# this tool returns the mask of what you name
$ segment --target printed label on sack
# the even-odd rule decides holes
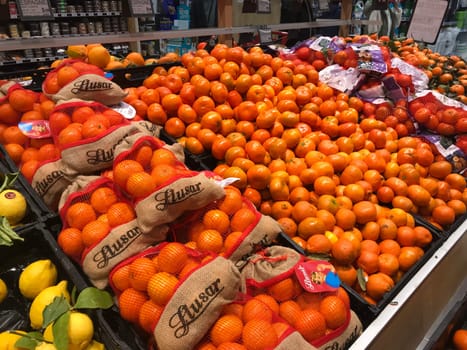
[[[100,269],[106,268],[110,261],[126,250],[128,246],[132,244],[142,233],[141,229],[138,227],[132,227],[131,229],[125,232],[121,235],[111,244],[106,244],[102,246],[98,252],[94,255],[92,260],[96,263],[96,267]]]
[[[306,291],[314,293],[336,291],[340,284],[340,281],[333,265],[326,261],[322,260],[309,260],[299,263],[295,268],[295,273],[298,280],[301,285]]]
[[[90,79],[83,79],[74,83],[72,88],[71,91],[73,94],[78,94],[81,92],[92,92],[105,91],[113,89],[113,83],[110,81],[94,81]]]
[[[169,206],[183,202],[191,197],[201,193],[204,189],[201,182],[196,183],[187,185],[177,190],[173,188],[167,188],[166,190],[157,192],[154,196],[156,203],[155,208],[159,211],[165,211]]]
[[[60,170],[55,170],[57,171],[53,171],[42,179],[36,183],[34,185],[34,189],[41,197],[45,195],[53,186],[53,185],[59,181],[65,176],[64,172]]]
[[[176,313],[171,316],[169,325],[174,331],[175,338],[181,338],[189,333],[189,326],[201,316],[216,297],[223,291],[224,287],[220,285],[221,279],[217,277],[211,284],[207,286],[203,292],[199,293],[196,299],[191,302],[191,304],[184,304],[180,305]]]

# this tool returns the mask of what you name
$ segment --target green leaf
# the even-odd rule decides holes
[[[31,332],[24,334],[25,333],[14,332],[15,331],[11,332],[11,333],[23,336],[15,342],[15,347],[18,348],[22,348],[34,350],[42,341],[43,343],[43,337],[41,333],[39,332]]]
[[[52,328],[54,340],[54,344],[57,350],[68,350],[68,328],[71,311],[68,311],[61,315],[54,323]]]
[[[105,309],[110,308],[113,304],[113,300],[111,294],[106,291],[100,290],[94,287],[87,287],[81,291],[74,306],[75,309],[95,309],[100,308]]]
[[[362,290],[362,291],[366,291],[366,282],[363,271],[360,267],[358,270],[357,268],[357,278],[359,285]]]
[[[4,175],[3,181],[1,185],[0,186],[0,192],[7,188],[9,188],[12,186],[19,176],[20,173],[18,172],[14,172],[16,173],[8,173]]]
[[[55,321],[65,313],[71,310],[71,307],[66,299],[62,296],[58,296],[54,298],[52,303],[46,306],[43,312],[43,328],[45,328],[51,323]]]
[[[5,216],[0,216],[0,245],[4,245],[9,246],[13,245],[13,240],[17,240],[24,241],[24,238],[20,237],[14,230]]]
[[[75,304],[77,299],[78,291],[76,287],[77,286],[73,286],[71,293],[71,304],[73,305]]]

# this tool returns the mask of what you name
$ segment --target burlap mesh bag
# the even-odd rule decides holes
[[[99,176],[87,175],[77,175],[73,180],[66,188],[61,194],[59,203],[58,204],[58,212],[62,209],[65,204],[70,196],[74,193],[81,191],[93,182],[100,181],[105,182],[109,181]]]
[[[118,104],[126,97],[127,93],[117,84],[106,78],[103,70],[94,65],[89,64],[77,59],[64,59],[58,66],[48,73],[42,85],[42,89],[45,95],[56,102],[65,101],[76,98],[81,100],[96,101],[109,106]],[[62,69],[68,70],[68,74],[61,77],[71,77],[65,81],[59,80],[60,74],[59,74]],[[72,75],[70,71],[77,75]]]
[[[281,227],[276,220],[259,212],[251,202],[247,199],[243,197],[243,203],[240,203],[241,209],[230,214],[222,212],[223,215],[228,216],[230,224],[227,229],[222,228],[213,221],[210,220],[212,213],[222,211],[224,197],[211,203],[205,207],[198,210],[193,210],[178,219],[170,225],[172,233],[176,240],[185,243],[200,237],[193,231],[208,230],[217,230],[222,237],[224,244],[221,250],[212,252],[218,253],[234,262],[240,268],[248,258],[259,250],[271,245],[275,240],[281,231]],[[227,184],[224,190],[227,194],[230,191],[237,191]]]
[[[165,240],[168,228],[164,226],[154,227],[152,231],[143,233],[138,226],[134,211],[128,202],[113,189],[113,183],[109,178],[92,176],[79,176],[64,192],[61,200],[60,213],[63,224],[63,229],[58,235],[58,241],[60,245],[60,235],[70,227],[80,230],[84,247],[75,255],[69,255],[72,259],[81,264],[85,273],[93,285],[99,288],[105,288],[108,283],[108,276],[113,267],[150,246]],[[86,206],[86,211],[90,206],[95,214],[95,218],[86,223],[84,227],[78,227],[69,221],[68,212],[76,205]],[[87,225],[99,221],[102,215],[107,215],[108,229],[102,233],[95,232],[95,237],[85,238],[84,234]],[[123,213],[121,219],[117,217],[115,222],[111,221],[110,212],[113,206],[122,204],[129,209],[132,216],[128,217]],[[94,194],[105,189],[107,198],[112,195],[112,200],[107,204],[97,200]],[[94,229],[88,233],[94,235]],[[120,210],[116,212],[120,214]]]
[[[304,260],[303,256],[294,250],[283,246],[274,245],[267,248],[266,249],[255,254],[250,255],[248,260],[244,262],[244,265],[242,269],[242,275],[249,285],[255,287],[260,287],[271,284],[276,280],[292,275],[298,263]]]
[[[60,157],[59,159],[47,161],[41,164],[35,172],[32,180],[31,185],[47,206],[52,210],[57,211],[60,199],[64,190],[71,184],[78,175],[78,172],[69,167]]]
[[[317,350],[309,343],[291,326],[286,323],[279,315],[277,311],[278,305],[273,305],[270,300],[265,299],[263,295],[255,297],[239,293],[235,301],[225,306],[222,311],[220,316],[213,324],[196,348],[202,348],[208,344],[220,348],[229,344],[238,344],[247,349],[294,349]]]
[[[336,275],[333,266],[326,261],[309,259],[289,248],[281,246],[271,246],[251,257],[241,271],[245,281],[247,293],[251,295],[267,294],[273,297],[279,304],[290,300],[298,304],[304,310],[308,308],[319,310],[320,302],[328,296],[338,296],[338,284],[334,278]],[[353,342],[362,331],[362,324],[356,315],[345,302],[341,301],[345,311],[342,315],[341,323],[331,327],[326,323],[327,328],[322,330],[322,334],[312,338],[305,333],[301,334],[310,344],[319,349],[344,348]],[[279,313],[279,317],[284,317],[285,322],[298,329],[295,319],[288,318],[286,314]]]
[[[108,286],[108,278],[110,271],[122,261],[131,257],[143,251],[147,248],[166,239],[168,228],[166,225],[155,227],[149,232],[143,232],[139,226],[137,220],[134,220],[114,228],[110,232],[106,237],[90,248],[83,253],[82,266],[84,272],[95,287],[102,289]]]
[[[201,340],[209,328],[218,318],[223,306],[234,300],[240,288],[240,274],[231,261],[221,257],[216,257],[192,273],[181,283],[165,308],[154,330],[154,335],[157,345],[160,349],[191,350],[195,344]]]
[[[74,169],[82,174],[92,174],[105,169],[111,168],[113,163],[115,150],[118,145],[122,143],[125,139],[134,135],[145,135],[158,136],[160,131],[161,127],[146,121],[140,121],[130,122],[117,112],[98,102],[91,102],[80,100],[72,100],[74,101],[58,104],[51,113],[64,113],[71,116],[81,108],[89,108],[94,111],[96,115],[103,116],[110,112],[112,117],[110,126],[94,136],[68,143],[62,145],[60,137],[64,129],[58,129],[51,124],[51,131],[55,142],[61,150],[61,156],[65,164],[72,169]],[[83,135],[86,125],[86,121],[82,125]]]
[[[301,334],[296,331],[294,331],[287,335],[280,341],[279,345],[274,348],[274,350],[288,350],[292,349],[309,350],[316,350],[316,348],[305,340],[301,335]]]
[[[148,145],[155,150],[162,147],[171,151],[175,156],[179,162],[184,164],[185,158],[184,147],[180,143],[171,144],[167,144],[158,138],[161,127],[148,121],[140,121],[134,122],[134,126],[143,133],[138,133],[127,137],[115,147],[114,157],[117,162],[123,159],[133,159],[132,154],[140,147],[144,145]]]
[[[138,221],[143,231],[151,230],[152,227],[170,223],[185,213],[190,210],[201,208],[224,195],[223,187],[212,178],[208,176],[208,172],[190,172],[192,173],[175,178],[169,183],[163,186],[144,199],[136,203],[135,208],[138,217]]]
[[[131,269],[142,260],[155,262],[155,271],[147,283],[147,289],[141,291],[147,296],[147,300],[157,305],[160,311],[154,315],[152,322],[141,324],[139,320],[130,320],[139,328],[144,330],[158,349],[188,350],[193,348],[205,335],[211,326],[218,318],[223,308],[234,301],[241,287],[241,274],[232,262],[222,257],[204,253],[176,242],[163,242],[142,252],[122,262],[112,270],[109,277],[110,285],[117,296],[117,303],[119,307],[121,299],[127,291],[132,292],[131,278],[129,287],[118,287],[118,280],[124,280],[127,275],[129,279]],[[167,284],[167,279],[174,280],[174,284]]]
[[[168,146],[160,140],[153,137],[142,137],[135,140],[130,139],[118,146],[113,168],[115,173],[120,165],[126,161],[135,160],[139,150],[144,147],[148,147],[156,152],[162,147],[175,151],[173,163],[164,165],[173,170],[166,178],[158,178],[158,173],[153,173],[159,164],[151,162],[147,164],[141,164],[143,169],[155,179],[153,188],[145,195],[141,197],[135,197],[128,193],[125,184],[117,184],[119,188],[134,204],[140,227],[145,232],[150,231],[155,227],[172,222],[187,211],[204,207],[210,203],[224,196],[223,186],[213,178],[214,173],[191,171],[179,158],[183,158],[181,146]]]
[[[116,105],[123,101],[127,94],[119,85],[106,78],[96,74],[85,74],[80,76],[59,90],[57,93],[50,96],[54,101],[66,101],[73,98],[78,98],[84,100],[99,102],[109,106]]]

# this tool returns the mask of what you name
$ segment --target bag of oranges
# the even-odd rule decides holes
[[[147,247],[165,240],[168,227],[164,225],[158,227],[154,227],[151,231],[143,233],[138,224],[133,206],[124,199],[114,190],[112,181],[104,177],[81,177],[78,182],[81,189],[73,192],[68,196],[60,210],[60,214],[63,224],[63,228],[57,238],[58,244],[69,257],[81,264],[84,272],[95,286],[99,288],[106,288],[108,281],[108,276],[112,268],[122,261],[142,251]]]
[[[159,349],[188,350],[201,340],[211,326],[218,318],[223,307],[235,300],[241,284],[240,273],[235,267],[232,262],[222,257],[202,253],[177,242],[164,242],[141,253],[119,264],[111,273],[109,277],[110,284],[118,298],[118,304],[121,317],[145,331]]]
[[[13,81],[9,80],[1,80],[0,83],[0,103],[2,103],[7,100],[7,96],[9,92],[10,88],[11,88],[15,89],[20,87],[21,86],[17,83]]]
[[[193,171],[187,168],[185,164],[179,160],[175,154],[165,147],[163,142],[153,137],[144,136],[137,139],[129,149],[120,151],[115,158],[113,169],[113,177],[116,185],[134,204],[140,227],[144,232],[150,231],[155,227],[172,222],[187,211],[204,207],[213,201],[223,197],[224,191],[222,184],[213,178],[213,173]]]
[[[251,201],[244,197],[238,189],[230,184],[224,188],[225,193],[224,197],[209,204],[205,207],[198,210],[188,212],[171,225],[171,230],[175,240],[184,243],[191,242],[190,244],[202,251],[220,254],[240,266],[253,254],[267,246],[272,244],[281,231],[279,223],[271,217],[263,214],[258,211]]]
[[[265,294],[273,299],[277,305],[279,316],[302,335],[308,342],[319,349],[338,348],[343,348],[357,338],[362,330],[362,325],[355,313],[351,311],[349,297],[346,291],[340,286],[340,282],[333,266],[328,261],[309,259],[289,248],[281,246],[271,246],[251,257],[242,271],[242,275],[246,281],[247,293],[254,296]]]
[[[81,60],[75,59],[65,59],[61,64],[47,74],[42,86],[43,93],[56,102],[61,101],[67,101],[74,98],[91,101],[96,101],[109,106],[119,104],[127,95],[119,85],[106,78],[104,71],[94,65],[86,63]]]
[[[115,148],[125,138],[135,134],[158,135],[160,128],[156,126],[152,127],[146,122],[131,122],[124,118],[122,114],[100,103],[83,101],[78,101],[63,103],[56,106],[49,117],[49,123],[54,142],[61,151],[61,155],[65,164],[83,174],[91,174],[104,169],[112,167]]]
[[[58,158],[42,162],[38,165],[32,177],[31,184],[32,187],[35,191],[42,199],[49,209],[56,211],[58,209],[58,205],[63,192],[68,186],[72,184],[74,180],[78,175],[78,171],[72,169],[63,161],[61,157]]]
[[[266,294],[259,294],[255,296],[251,296],[239,293],[235,301],[223,307],[220,316],[211,327],[203,339],[193,349],[205,349],[209,348],[224,349],[244,349],[248,350],[261,349],[287,350],[291,349],[310,350],[316,350],[316,348],[306,341],[300,333],[279,317],[279,305],[272,297]]]

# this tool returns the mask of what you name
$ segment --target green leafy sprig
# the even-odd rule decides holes
[[[17,234],[11,226],[8,221],[6,217],[0,215],[0,245],[11,246],[14,244],[14,240],[24,241],[24,239]],[[10,173],[4,174],[0,186],[0,193],[7,189],[12,187],[15,182],[18,178],[20,173],[16,172],[14,173]]]
[[[113,299],[109,292],[98,289],[94,287],[87,287],[80,292],[72,306],[63,296],[55,297],[52,303],[46,306],[43,312],[43,321],[42,328],[43,330],[52,323],[52,330],[54,339],[53,343],[57,350],[68,350],[68,327],[71,312],[80,309],[109,309],[113,304]],[[51,343],[44,339],[41,332],[34,331],[24,334],[16,333],[23,336],[15,343],[16,347],[33,350],[42,342]]]

